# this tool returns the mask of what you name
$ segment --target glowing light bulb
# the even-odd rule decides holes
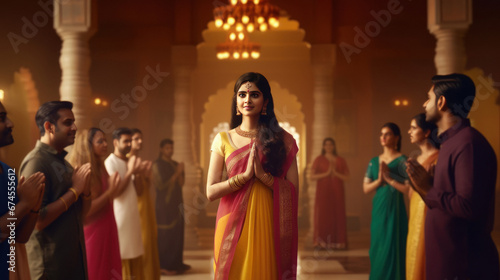
[[[279,27],[279,22],[276,18],[272,17],[269,20],[269,25],[275,28]]]
[[[94,102],[96,105],[100,105],[101,103],[101,99],[99,98],[95,98]]]
[[[230,29],[230,25],[226,23],[223,25],[223,29],[225,30],[229,30]]]
[[[249,53],[246,51],[242,53],[242,58],[247,59],[249,58]]]
[[[408,106],[409,103],[408,100],[407,101],[406,99],[402,101],[402,105],[404,106]]]
[[[231,4],[234,5],[236,5],[238,1],[239,0],[231,0]]]
[[[251,54],[252,58],[254,59],[258,59],[260,57],[260,53],[256,51],[253,51]]]
[[[0,88],[0,100],[2,100],[3,102],[5,95],[5,94],[4,90],[1,90]]]
[[[245,29],[244,28],[243,24],[239,23],[236,25],[236,30],[237,32],[241,32]]]
[[[239,59],[240,57],[240,53],[238,52],[234,52],[233,55],[234,60],[235,59]]]
[[[239,33],[238,35],[238,39],[241,40],[243,40],[245,37],[244,33]]]
[[[243,4],[247,4],[248,0],[241,0],[242,5]]]
[[[242,18],[242,22],[245,24],[249,24],[248,23],[250,20],[250,18],[246,15],[245,14]]]
[[[259,16],[257,20],[259,24],[261,24],[265,22],[265,18],[261,16]]]
[[[261,32],[263,32],[267,31],[268,27],[266,23],[264,23],[260,25],[259,28]]]
[[[102,100],[102,105],[106,107],[107,105],[108,107],[108,103],[105,99],[103,102]]]
[[[401,101],[399,100],[395,100],[394,105],[396,106],[400,106],[401,105]]]
[[[235,18],[234,17],[230,17],[227,19],[227,23],[230,25],[234,25],[235,21]]]
[[[224,53],[219,53],[221,52],[217,53],[217,58],[220,60],[224,59]]]
[[[223,20],[221,19],[216,19],[215,21],[215,25],[218,29],[219,28],[223,26]]]
[[[250,33],[252,33],[255,29],[254,25],[251,23],[247,25],[247,31]]]
[[[258,5],[260,1],[258,0],[254,0],[254,4],[257,5]]]
[[[236,34],[235,33],[231,33],[229,37],[231,41],[234,41],[236,38]]]

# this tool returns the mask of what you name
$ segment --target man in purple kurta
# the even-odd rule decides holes
[[[499,259],[497,250],[491,236],[494,221],[495,199],[495,187],[497,168],[497,160],[493,149],[483,135],[471,126],[467,116],[475,96],[475,86],[470,78],[461,74],[434,76],[432,80],[434,85],[428,93],[428,99],[424,104],[427,121],[432,121],[436,123],[441,144],[440,154],[435,169],[433,181],[415,160],[408,160],[408,173],[415,189],[422,197],[428,207],[425,226],[426,276],[427,280],[499,279]]]

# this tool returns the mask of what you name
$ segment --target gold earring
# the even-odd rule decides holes
[[[237,107],[237,111],[236,115],[241,115],[241,113]]]
[[[264,107],[261,113],[261,115],[267,115],[267,109],[268,108]]]

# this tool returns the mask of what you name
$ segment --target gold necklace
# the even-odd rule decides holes
[[[257,135],[257,130],[251,131],[244,131],[240,129],[240,126],[239,126],[235,128],[235,132],[239,135],[243,137],[250,138],[255,138]]]

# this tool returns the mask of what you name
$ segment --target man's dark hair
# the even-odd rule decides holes
[[[133,135],[138,133],[142,134],[142,131],[141,130],[137,128],[133,128],[132,130],[131,128],[131,134]]]
[[[114,139],[120,140],[122,134],[123,135],[132,135],[132,130],[128,128],[124,127],[120,127],[122,128],[117,128],[117,129],[113,131],[112,136],[113,140]]]
[[[57,122],[60,117],[58,111],[62,109],[67,109],[71,110],[73,106],[73,103],[68,101],[51,101],[45,103],[41,105],[36,114],[35,118],[36,124],[40,131],[41,136],[44,136],[45,133],[44,124],[47,121],[52,124],[57,125]]]
[[[174,144],[173,140],[169,139],[163,139],[160,143],[160,148],[163,148],[166,144],[170,144],[172,145]]]
[[[449,108],[452,114],[461,118],[467,118],[475,98],[475,86],[473,81],[466,75],[454,73],[455,74],[443,75],[436,75],[432,78],[432,82],[434,85],[434,91],[436,95],[436,103],[440,96],[444,96],[446,100],[448,108]]]

